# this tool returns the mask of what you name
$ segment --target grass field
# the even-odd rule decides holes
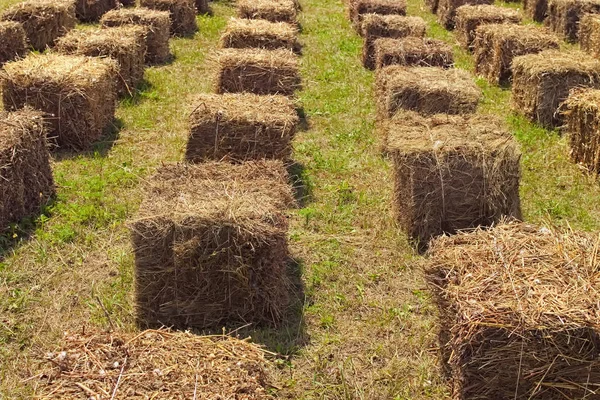
[[[295,161],[307,193],[301,209],[291,211],[290,243],[301,277],[299,301],[284,325],[276,330],[246,328],[238,334],[249,335],[281,355],[273,360],[276,391],[281,398],[326,399],[439,399],[448,397],[438,369],[435,314],[414,254],[391,217],[391,175],[389,161],[380,155],[374,125],[373,73],[361,68],[360,57],[362,41],[351,29],[341,0],[302,0],[303,90],[298,94],[309,124],[295,139]],[[65,330],[90,326],[135,331],[133,311],[133,259],[126,222],[135,213],[143,195],[140,185],[161,162],[182,160],[186,134],[186,122],[194,94],[211,91],[216,67],[213,57],[220,33],[235,10],[230,3],[213,3],[214,17],[199,17],[200,32],[192,39],[172,39],[172,49],[177,59],[170,65],[147,69],[147,83],[134,99],[123,101],[118,110],[119,133],[84,155],[57,154],[53,164],[59,197],[38,220],[15,229],[3,239],[0,269],[0,398],[26,398],[29,389],[20,381],[32,375],[39,355],[52,348]],[[523,148],[521,198],[526,221],[569,225],[576,229],[595,230],[600,228],[599,188],[597,182],[568,161],[566,138],[535,126],[510,111],[510,91],[493,87],[478,79],[485,96],[479,112],[503,115]],[[421,15],[429,22],[429,35],[456,44],[452,35],[435,23],[435,17],[425,12],[420,0],[409,0],[409,15]],[[470,55],[456,47],[457,68],[473,69]],[[1,9],[9,4],[0,0]]]

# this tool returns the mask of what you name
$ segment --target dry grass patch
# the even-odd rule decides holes
[[[295,25],[298,23],[297,18],[297,14],[298,10],[297,3],[292,0],[238,0],[237,4],[238,10],[238,15],[240,18],[255,19],[263,19],[272,22],[284,22]]]
[[[570,150],[570,156],[573,161],[582,165],[590,171],[596,173],[600,173],[600,90],[594,89],[574,89],[570,94],[565,104],[565,110],[564,114],[565,122],[565,131],[569,134]]]
[[[196,10],[194,0],[140,0],[140,6],[160,11],[165,11],[169,12],[171,23],[171,27],[170,31],[173,36],[192,36],[198,29],[196,18]]]
[[[350,0],[349,5],[348,3],[349,17],[355,30],[361,34],[362,34],[362,28],[361,30],[363,16],[367,14],[392,15],[406,15],[406,0]]]
[[[547,16],[544,21],[545,25],[557,33],[565,37],[566,41],[575,42],[578,40],[579,30],[579,22],[581,17],[587,13],[600,13],[600,0],[548,0]]]
[[[5,63],[24,56],[27,52],[27,37],[22,25],[20,23],[11,21],[0,21],[0,67]]]
[[[375,67],[378,69],[389,65],[420,66],[426,67],[433,66],[448,68],[452,67],[454,63],[453,51],[452,46],[443,41],[429,38],[408,37],[400,39],[384,38],[375,40]]]
[[[455,25],[456,12],[459,7],[466,5],[488,5],[493,4],[494,0],[438,0],[437,8],[436,10],[438,18],[438,22],[442,25],[447,29],[454,29]]]
[[[485,24],[495,24],[506,23],[517,24],[521,22],[521,17],[518,11],[504,7],[500,7],[492,5],[465,5],[460,7],[456,10],[455,25],[455,30],[456,38],[463,48],[470,50],[475,37],[475,32],[478,27]]]
[[[231,18],[229,21],[220,41],[221,47],[226,48],[260,48],[269,50],[282,49],[290,50],[299,53],[301,49],[298,39],[298,31],[296,27],[287,23],[281,22],[271,22],[266,20],[256,19],[247,19]]]

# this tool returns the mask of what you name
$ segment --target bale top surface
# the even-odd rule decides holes
[[[520,68],[532,75],[536,75],[552,73],[581,73],[594,75],[600,73],[600,62],[589,55],[581,51],[573,51],[563,52],[556,50],[547,50],[536,54],[532,54],[516,57],[513,62],[513,68]]]
[[[388,89],[398,86],[419,86],[422,91],[432,92],[438,90],[459,89],[464,96],[480,98],[481,91],[474,82],[472,76],[468,71],[461,69],[444,69],[437,67],[410,67],[393,65],[382,68],[378,73],[378,80],[385,81],[385,84]]]
[[[79,30],[72,30],[57,41],[57,50],[67,50],[81,54],[94,53],[120,53],[127,49],[131,49],[140,45],[141,41],[145,37],[146,31],[144,27],[132,25],[124,25],[124,26],[99,29]]]
[[[15,4],[3,12],[1,19],[6,20],[12,20],[23,21],[31,17],[43,19],[53,19],[56,12],[68,12],[75,9],[72,2],[65,0],[37,0],[33,1],[26,1]]]
[[[412,16],[390,15],[369,14],[365,14],[363,18],[362,29],[365,35],[372,29],[383,30],[406,30],[408,27],[415,31],[422,30],[424,35],[427,26],[425,21],[420,17]]]
[[[0,111],[0,154],[5,151],[14,147],[21,143],[22,139],[23,130],[26,130],[30,126],[43,123],[43,114],[30,108],[27,107],[13,112]]]
[[[299,65],[299,61],[298,56],[289,50],[283,49],[272,50],[258,49],[223,49],[219,51],[218,59],[221,66],[236,66],[246,64],[250,65],[267,66],[274,68],[288,68],[297,69]]]
[[[106,13],[102,16],[101,23],[109,21],[120,21],[118,22],[127,21],[133,24],[146,24],[150,25],[164,21],[170,21],[169,11],[163,11],[142,7],[136,7],[134,8],[123,8],[111,10]]]
[[[238,0],[237,4],[239,8],[251,10],[255,10],[260,13],[272,11],[277,14],[291,14],[295,15],[297,10],[296,3],[292,0]]]
[[[226,34],[229,32],[233,33],[238,32],[250,33],[257,36],[271,35],[288,41],[292,41],[296,40],[298,33],[297,27],[285,22],[272,22],[262,19],[249,19],[233,17],[229,19],[225,32]]]
[[[448,53],[451,58],[452,54],[452,46],[441,40],[430,38],[413,37],[409,36],[404,38],[378,38],[376,44],[378,51],[388,54],[395,53],[421,53],[425,55],[433,53]]]
[[[568,99],[565,101],[565,105],[570,109],[576,107],[583,111],[598,113],[600,110],[600,89],[584,88],[578,88],[572,90],[569,95]]]
[[[482,4],[480,5],[465,5],[461,6],[456,9],[456,20],[463,19],[483,20],[508,19],[516,21],[520,21],[521,19],[519,11],[499,6]]]
[[[504,24],[485,24],[477,27],[477,32],[493,35],[500,40],[509,40],[513,42],[517,41],[523,43],[526,47],[527,43],[544,44],[558,48],[560,41],[556,35],[540,27],[532,25]]]

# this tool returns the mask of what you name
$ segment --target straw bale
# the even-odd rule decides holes
[[[49,124],[49,136],[55,138],[58,145],[75,149],[86,148],[94,141],[101,137],[105,128],[109,127],[113,120],[116,104],[116,90],[115,85],[117,70],[116,62],[110,59],[106,59],[50,54],[40,55],[32,54],[23,60],[7,63],[0,73],[4,106],[9,110],[15,110],[28,106],[46,113],[46,119]]]
[[[456,10],[460,7],[466,5],[488,5],[493,4],[494,0],[439,0],[437,8],[438,22],[448,29],[454,29],[455,25]]]
[[[204,328],[236,325],[240,323],[277,323],[288,305],[290,288],[286,270],[288,261],[287,236],[287,220],[283,210],[294,203],[284,164],[279,161],[249,161],[241,164],[215,163],[165,165],[152,178],[146,199],[142,204],[136,220],[130,224],[135,258],[135,280],[138,323],[142,326],[174,326],[178,328]]]
[[[384,120],[391,117],[400,110],[412,110],[425,115],[442,113],[453,114],[470,113],[474,112],[482,95],[481,91],[474,82],[471,76],[467,71],[460,69],[444,69],[437,67],[415,67],[390,66],[379,69],[376,78],[376,100],[378,120]]]
[[[4,231],[12,223],[17,223],[25,217],[37,214],[55,193],[55,189],[50,165],[46,139],[46,129],[42,114],[27,108],[16,112],[0,112],[0,194],[0,231]]]
[[[92,23],[98,22],[105,13],[113,9],[116,9],[119,5],[119,0],[75,0],[76,12],[77,17],[81,22]]]
[[[476,38],[473,45],[475,60],[475,73],[482,76],[492,83],[497,84],[504,84],[508,83],[512,75],[511,65],[514,58],[522,55],[539,53],[541,51],[551,49],[559,49],[559,39],[554,35],[539,27],[530,25],[525,26],[513,24],[491,24],[480,26],[477,30]]]
[[[429,38],[409,37],[400,39],[386,38],[377,39],[374,44],[375,52],[375,66],[377,69],[391,65],[418,66],[435,66],[444,68],[448,68],[452,67],[454,63],[453,50],[451,46],[443,41]]]
[[[572,90],[568,98],[564,104],[565,131],[569,134],[570,149],[570,156],[573,161],[582,165],[590,171],[596,173],[600,173],[600,90],[596,89],[578,88]]]
[[[490,5],[464,5],[456,9],[455,28],[456,38],[463,48],[470,50],[475,37],[475,32],[478,27],[485,24],[495,24],[506,23],[517,24],[521,22],[521,18],[519,12],[505,7]]]
[[[558,112],[561,103],[566,100],[571,89],[579,86],[588,87],[600,87],[600,62],[580,51],[560,52],[556,50],[547,50],[539,53],[520,56],[515,58],[512,65],[513,75],[512,106],[515,111],[520,112],[548,129],[562,125],[562,118]]]
[[[436,15],[439,2],[439,0],[424,0],[424,1],[426,8],[432,13]]]
[[[581,49],[596,58],[600,58],[600,15],[594,14],[586,14],[580,19],[579,34],[579,41]]]
[[[375,69],[375,41],[380,38],[403,38],[411,36],[416,37],[424,37],[427,26],[424,20],[419,17],[391,15],[366,14],[363,18],[362,27],[362,31],[365,39],[363,47],[362,59],[364,67],[370,69]]]
[[[537,22],[543,22],[546,17],[547,10],[548,4],[548,0],[523,0],[523,8],[526,15],[532,19]]]
[[[167,62],[171,57],[169,46],[169,34],[171,22],[168,11],[159,11],[141,7],[139,8],[112,10],[105,14],[101,20],[102,27],[116,27],[126,25],[138,25],[147,28],[146,41],[146,51],[145,62],[148,64],[161,64]]]
[[[248,339],[241,340],[224,335],[200,336],[187,332],[175,332],[163,329],[131,333],[118,332],[106,333],[86,327],[79,332],[66,332],[59,344],[38,355],[38,373],[34,379],[29,380],[35,399],[130,399],[134,400],[149,399],[183,399],[214,400],[219,399],[264,400],[273,399],[268,393],[269,381],[267,365],[262,348],[250,343]]]
[[[196,10],[198,14],[208,14],[208,15],[212,14],[212,11],[209,5],[208,0],[195,0],[195,4]]]
[[[192,36],[198,29],[196,18],[196,10],[194,0],[140,0],[140,6],[160,11],[168,11],[170,16],[171,24],[171,34],[175,36]]]
[[[357,32],[362,33],[361,29],[363,16],[367,14],[392,15],[399,15],[403,16],[406,15],[406,0],[351,0],[349,4],[349,16],[353,26]]]
[[[565,37],[568,42],[576,42],[578,39],[580,17],[587,13],[600,13],[600,0],[548,0],[547,16],[544,21],[545,25],[557,33]]]
[[[298,56],[287,50],[237,49],[224,49],[219,52],[218,60],[219,66],[216,89],[217,93],[234,93],[247,92],[261,95],[270,94],[277,94],[292,96],[295,90],[300,88],[301,80],[300,81]]]
[[[472,115],[464,116],[438,115],[427,117],[409,111],[401,113],[387,123],[386,151],[392,156],[394,176],[394,210],[401,228],[420,250],[424,250],[431,238],[446,233],[454,233],[460,230],[491,225],[504,216],[520,218],[519,184],[520,178],[520,151],[511,133],[507,131],[501,119],[490,115]]]
[[[57,38],[65,34],[75,26],[75,7],[71,2],[58,0],[33,0],[16,4],[3,12],[0,18],[3,21],[12,21],[21,23],[26,34],[29,45],[35,50],[40,51],[44,51],[47,47],[52,46]]]
[[[284,161],[290,161],[292,150],[291,141],[294,136],[299,119],[292,101],[283,96],[246,94],[201,95],[195,102],[196,106],[190,117],[191,128],[186,151],[186,159],[192,162],[200,162],[208,160],[222,160],[238,162],[254,159],[280,159]]]
[[[260,48],[270,50],[281,49],[285,49],[300,53],[301,48],[298,39],[298,31],[296,27],[287,23],[281,22],[271,22],[266,20],[256,19],[247,19],[231,18],[221,38],[220,46],[224,48]]]
[[[0,21],[0,67],[5,63],[24,56],[27,51],[27,43],[26,34],[21,23],[10,21]]]
[[[241,18],[254,19],[264,19],[273,22],[286,22],[297,26],[297,4],[292,0],[238,0],[237,2],[238,12],[238,16]]]
[[[57,42],[56,49],[59,53],[96,57],[110,57],[118,63],[118,75],[116,79],[118,95],[131,95],[135,92],[136,86],[142,82],[144,75],[145,44],[146,28],[139,26],[122,26],[107,29],[73,30]]]
[[[432,243],[426,271],[440,309],[441,343],[443,358],[447,361],[451,382],[453,399],[540,399],[545,400],[598,398],[600,383],[600,348],[599,303],[600,267],[596,251],[600,244],[598,234],[589,234],[513,222],[500,224],[494,228],[439,238]]]

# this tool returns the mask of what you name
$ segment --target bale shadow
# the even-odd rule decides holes
[[[76,157],[88,157],[90,158],[99,156],[102,157],[106,157],[119,137],[120,132],[123,128],[124,124],[122,120],[116,117],[111,124],[105,128],[103,136],[97,141],[92,144],[89,148],[81,150],[60,148],[56,146],[51,149],[53,157],[56,161],[67,160]]]
[[[296,110],[297,113],[299,118],[299,121],[297,130],[303,132],[308,131],[310,128],[310,123],[308,119],[308,117],[303,106],[299,106]]]
[[[299,208],[305,207],[312,199],[313,185],[309,178],[306,174],[304,165],[295,161],[286,167],[290,178],[290,183],[292,187],[294,196]]]
[[[142,82],[135,87],[131,94],[124,97],[120,100],[121,103],[130,106],[134,106],[138,105],[150,97],[149,94],[154,90],[154,86],[150,82],[143,78]]]

